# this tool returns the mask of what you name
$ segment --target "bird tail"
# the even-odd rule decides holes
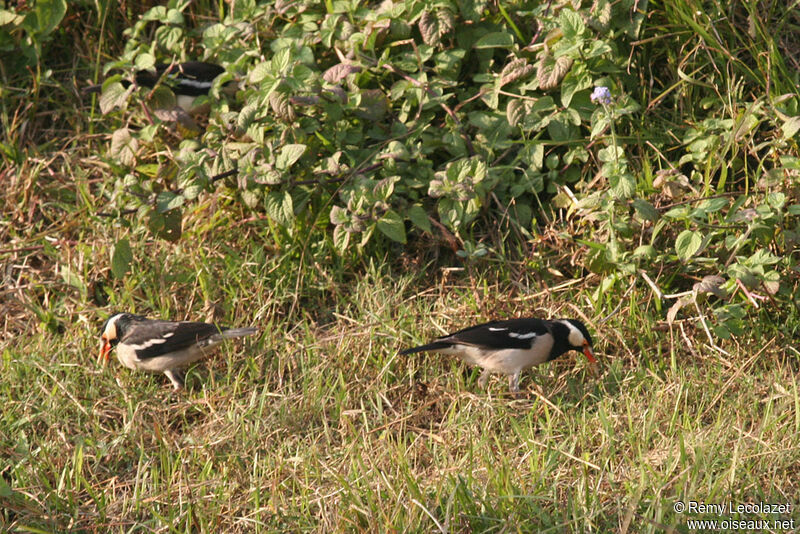
[[[222,338],[229,339],[243,337],[251,335],[257,333],[258,329],[254,327],[245,327],[241,328],[228,329],[224,330],[219,334]]]
[[[420,352],[431,351],[435,351],[445,349],[450,347],[453,343],[445,342],[433,342],[428,344],[427,344],[403,350],[398,354],[402,355],[406,355]]]

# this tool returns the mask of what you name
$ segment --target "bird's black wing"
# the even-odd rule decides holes
[[[174,64],[167,74],[179,74],[184,78],[203,81],[213,81],[216,77],[225,72],[225,68],[219,65],[213,63],[193,61],[189,61],[175,65]]]
[[[131,325],[121,341],[132,348],[139,359],[151,358],[186,348],[208,339],[220,333],[221,329],[212,324],[197,322],[148,321],[143,323]]]
[[[175,78],[173,82],[178,93],[193,96],[199,96],[207,94],[213,85],[213,81],[216,77],[225,72],[224,68],[216,64],[201,62],[188,62],[175,65],[169,71],[170,78]]]
[[[192,96],[198,96],[208,94],[214,79],[226,71],[222,66],[211,63],[194,61],[177,64],[170,64],[160,63],[155,65],[153,70],[142,70],[136,72],[135,78],[138,85],[152,88],[166,73],[165,80],[177,93]]]
[[[508,349],[512,348],[529,349],[536,337],[551,333],[546,322],[540,319],[528,318],[494,321],[464,329],[437,339],[436,342],[444,342],[457,343],[489,349]]]

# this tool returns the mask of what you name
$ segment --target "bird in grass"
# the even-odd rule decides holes
[[[554,359],[571,350],[582,351],[591,363],[597,363],[593,353],[591,336],[583,323],[574,319],[543,320],[534,318],[515,319],[494,321],[460,330],[454,333],[434,339],[431,343],[404,350],[399,354],[405,355],[420,352],[433,352],[456,355],[469,364],[481,367],[483,371],[478,384],[484,389],[492,372],[507,374],[510,391],[516,394],[519,390],[519,380],[521,372],[532,367]]]
[[[181,390],[184,384],[183,369],[190,364],[209,355],[212,348],[224,340],[248,336],[258,332],[255,327],[233,328],[225,328],[202,322],[178,322],[150,319],[143,316],[126,313],[115,313],[102,326],[100,357],[109,360],[111,350],[116,346],[118,359],[126,367],[156,373],[163,372],[171,381],[175,390]]]
[[[208,94],[216,78],[225,72],[225,68],[213,63],[194,61],[167,64],[163,63],[156,64],[153,70],[140,70],[135,72],[134,79],[137,86],[152,88],[161,82],[170,87],[176,97],[177,105],[187,111],[194,111],[193,104],[196,97]],[[87,93],[98,93],[102,91],[102,84],[88,86],[83,90]],[[128,80],[121,80],[123,87],[128,88],[132,83]],[[235,87],[234,83],[228,82],[225,86]]]

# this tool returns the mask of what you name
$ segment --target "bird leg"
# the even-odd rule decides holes
[[[171,381],[176,392],[184,388],[184,371],[179,369],[170,369],[163,372]]]
[[[508,380],[509,386],[511,393],[515,395],[519,393],[519,380],[521,372],[518,371],[513,374],[508,376]]]
[[[478,381],[478,385],[484,390],[487,386],[488,380],[490,377],[491,373],[488,369],[484,369]]]

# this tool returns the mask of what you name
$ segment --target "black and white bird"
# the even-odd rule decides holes
[[[156,64],[152,70],[138,70],[133,77],[137,86],[152,88],[161,82],[170,87],[176,97],[178,106],[187,111],[193,110],[193,103],[196,97],[208,94],[216,78],[225,72],[225,68],[214,63],[194,61],[167,64],[163,63]],[[102,91],[102,84],[85,87],[84,92],[90,93]],[[126,88],[132,84],[130,80],[121,80],[122,85]],[[228,82],[225,87],[235,85]]]
[[[183,388],[183,369],[190,364],[209,355],[212,348],[226,339],[237,338],[251,335],[257,332],[257,328],[251,327],[229,329],[202,322],[177,322],[151,319],[141,316],[128,313],[115,313],[102,326],[100,356],[107,361],[112,348],[116,347],[118,360],[126,367],[156,373],[163,372],[171,381],[176,391]]]
[[[467,328],[439,338],[430,343],[401,351],[402,355],[420,352],[434,352],[456,355],[469,364],[479,366],[484,369],[478,383],[482,388],[486,386],[490,374],[494,372],[507,375],[510,389],[513,393],[519,392],[519,379],[522,371],[554,359],[571,350],[582,351],[591,363],[597,363],[593,353],[591,336],[583,323],[574,319],[543,320],[534,318],[515,319],[494,321]]]

